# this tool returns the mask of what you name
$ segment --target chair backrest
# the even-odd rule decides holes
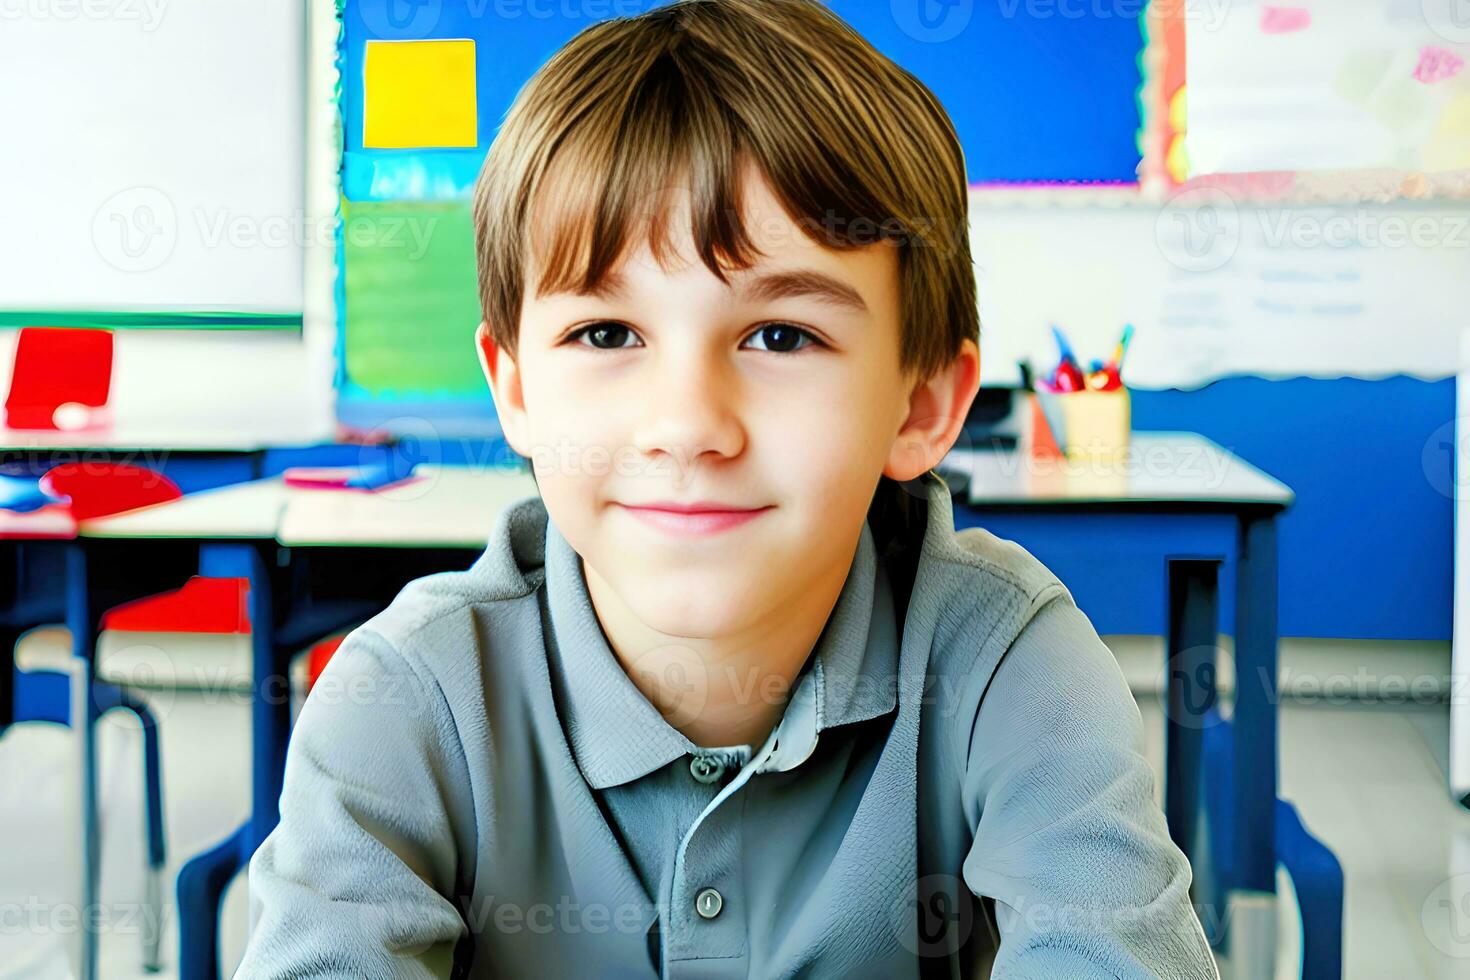
[[[129,464],[98,461],[65,463],[50,469],[42,479],[42,487],[53,496],[65,496],[71,499],[70,512],[77,521],[110,515],[179,498],[183,495],[177,484],[160,472]]]
[[[95,408],[105,407],[109,398],[113,363],[114,339],[111,330],[86,328],[26,327],[21,329],[17,338],[9,391],[5,402],[6,424],[13,428],[56,429],[55,413],[58,407],[73,403]]]

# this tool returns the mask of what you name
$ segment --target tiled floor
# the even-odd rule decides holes
[[[1351,980],[1377,980],[1385,977],[1470,978],[1470,814],[1452,804],[1444,787],[1449,715],[1441,705],[1310,704],[1287,702],[1281,711],[1282,794],[1297,804],[1308,827],[1336,851],[1346,870],[1346,976]],[[68,732],[46,726],[21,726],[0,739],[0,842],[0,977],[62,978],[68,975],[46,916],[68,898],[55,870],[72,842],[72,819],[65,810],[74,750]],[[182,861],[220,839],[243,819],[248,809],[248,706],[225,684],[209,692],[149,691],[161,718],[171,876]],[[103,901],[125,910],[141,899],[142,829],[140,801],[140,738],[131,721],[106,721],[100,736],[104,830]],[[140,966],[139,916],[123,912],[104,935],[101,946],[106,979],[146,977]],[[222,919],[225,963],[234,964],[243,947],[248,912],[243,877],[229,890]],[[1148,752],[1157,769],[1162,763],[1162,713],[1156,695],[1138,696],[1150,737]],[[1295,976],[1290,905],[1284,902],[1281,976]],[[173,976],[177,937],[172,907],[164,924],[165,977]]]

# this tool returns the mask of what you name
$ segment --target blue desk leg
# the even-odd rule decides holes
[[[1202,732],[1217,701],[1216,652],[1218,637],[1218,560],[1172,559],[1168,563],[1167,685],[1165,747],[1165,813],[1171,838],[1192,861],[1196,856],[1197,820],[1201,800]]]
[[[284,658],[277,648],[274,587],[271,574],[275,545],[242,544],[238,545],[211,545],[211,560],[223,563],[214,570],[229,569],[248,578],[252,655],[252,815],[238,830],[214,849],[189,861],[180,872],[177,894],[179,906],[181,980],[213,980],[218,977],[218,927],[220,900],[227,884],[247,862],[278,821],[290,718],[290,689]]]
[[[181,978],[218,977],[218,918],[221,899],[226,888],[241,866],[246,849],[244,845],[249,829],[247,822],[209,851],[188,861],[179,872],[176,892],[179,912],[180,940],[179,974]]]
[[[83,869],[78,927],[81,931],[80,980],[93,980],[97,975],[97,936],[93,927],[98,907],[98,887],[100,848],[97,801],[96,766],[96,702],[91,693],[95,676],[94,658],[102,609],[95,591],[89,587],[87,554],[80,545],[67,548],[67,574],[66,621],[71,636],[73,652],[84,675],[82,702],[85,716],[78,728],[78,735],[82,741],[81,796],[83,839]],[[73,717],[73,726],[77,725],[78,719]]]
[[[1232,871],[1231,962],[1247,976],[1268,975],[1274,962],[1275,932],[1276,805],[1278,782],[1277,710],[1278,578],[1277,542],[1274,511],[1242,514],[1238,557],[1235,638],[1236,691],[1233,720],[1235,853]]]

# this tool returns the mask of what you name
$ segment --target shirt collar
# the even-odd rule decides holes
[[[547,648],[553,676],[561,695],[563,723],[573,755],[590,786],[599,789],[632,781],[687,754],[705,752],[665,720],[625,673],[608,644],[590,599],[579,555],[548,518],[545,537],[545,583],[553,637]],[[809,757],[822,730],[874,718],[896,707],[898,646],[892,593],[869,525],[865,520],[847,578],[818,641],[815,656],[791,695],[781,721],[755,756],[759,771],[790,769]]]

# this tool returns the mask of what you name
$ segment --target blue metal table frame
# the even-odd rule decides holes
[[[1199,856],[1199,822],[1206,757],[1203,748],[1204,729],[1217,722],[1216,655],[1223,578],[1233,603],[1235,673],[1232,767],[1228,839],[1232,842],[1228,893],[1196,875],[1195,899],[1213,941],[1226,942],[1225,924],[1239,914],[1225,907],[1232,901],[1266,898],[1261,915],[1273,915],[1277,850],[1277,622],[1278,580],[1276,520],[1287,504],[1237,501],[1156,501],[1121,499],[1067,502],[1049,501],[956,505],[956,528],[978,526],[1016,541],[1056,572],[1085,612],[1141,586],[1165,597],[1166,611],[1159,628],[1166,637],[1165,813],[1171,837],[1194,862]],[[1252,959],[1268,953],[1254,947],[1234,950]]]

